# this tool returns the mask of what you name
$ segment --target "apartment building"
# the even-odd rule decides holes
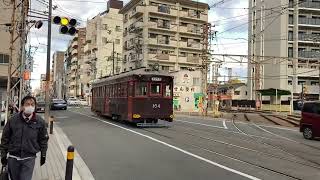
[[[271,1],[249,0],[249,7],[250,11],[249,16],[249,54],[254,61],[260,62],[260,66],[249,64],[248,69],[248,95],[251,99],[255,99],[255,89],[262,89],[272,88],[289,90],[293,93],[294,99],[299,99],[302,91],[302,86],[306,87],[306,98],[310,100],[315,99],[319,99],[319,73],[318,66],[320,55],[320,2],[316,0],[285,0]],[[255,80],[257,72],[260,76],[259,81]],[[271,58],[267,56],[282,57],[280,58]]]
[[[53,83],[53,87],[54,97],[61,99],[65,97],[64,91],[63,91],[65,86],[64,85],[65,80],[64,65],[64,55],[65,53],[61,51],[55,51],[53,55],[52,65]]]
[[[85,54],[86,64],[87,64],[85,68],[87,73],[89,74],[95,79],[120,73],[121,72],[122,50],[122,44],[123,16],[122,14],[119,14],[119,10],[123,7],[123,2],[118,0],[109,0],[107,4],[107,8],[105,12],[100,13],[93,18],[87,21],[87,31],[85,48]]]
[[[66,70],[67,77],[66,78],[66,83],[68,87],[66,96],[71,97],[69,96],[77,97],[81,97],[84,95],[83,88],[84,90],[84,85],[81,81],[81,75],[86,75],[82,69],[81,68],[81,67],[84,63],[84,49],[86,34],[86,29],[84,28],[78,28],[78,31],[75,36],[70,42],[67,50],[65,54]]]
[[[124,40],[123,53],[123,71],[128,71],[142,67],[171,71],[185,70],[199,67],[202,63],[201,56],[203,48],[203,27],[208,21],[208,5],[204,3],[188,0],[178,0],[174,1],[160,0],[130,0],[120,11],[124,17],[124,29],[123,36]]]
[[[8,65],[10,57],[10,31],[9,31],[11,27],[10,25],[11,23],[12,5],[8,6],[3,2],[0,2],[0,37],[1,41],[0,46],[0,103],[4,103],[5,99],[6,101],[7,89],[8,69]],[[20,59],[19,52],[21,46],[20,45],[20,38],[19,38],[15,41],[14,46],[13,57],[13,63],[16,67]],[[16,10],[16,15],[20,14],[21,8],[21,6],[18,6]],[[13,78],[12,80],[13,82],[17,82],[18,78]],[[17,72],[14,76],[15,77],[19,76]],[[19,23],[19,20],[17,20],[17,23]],[[16,95],[18,95],[18,92],[16,92]],[[17,34],[14,35],[17,36]]]

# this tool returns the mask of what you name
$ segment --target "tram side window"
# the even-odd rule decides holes
[[[164,97],[171,97],[172,95],[172,89],[171,85],[168,84],[164,86]]]
[[[161,84],[153,84],[152,82],[151,87],[151,95],[161,95]]]
[[[147,94],[147,83],[145,82],[136,82],[135,91],[135,95],[138,96],[146,96]]]

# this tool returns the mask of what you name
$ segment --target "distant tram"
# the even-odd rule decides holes
[[[159,72],[149,72],[143,69],[137,70],[105,78],[93,83],[92,90],[92,103],[91,110],[100,115],[112,117],[111,119],[129,121],[135,123],[157,123],[159,119],[172,122],[173,118],[173,77]]]

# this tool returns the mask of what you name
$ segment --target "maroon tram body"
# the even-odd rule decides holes
[[[92,103],[91,110],[101,115],[112,117],[114,119],[124,120],[136,123],[140,123],[145,122],[150,123],[154,122],[155,123],[160,119],[171,122],[173,118],[173,77],[159,72],[149,72],[141,69],[106,78],[93,83],[92,90]]]

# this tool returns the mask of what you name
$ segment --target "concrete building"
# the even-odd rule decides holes
[[[12,8],[11,4],[9,8],[5,3],[1,2],[0,3],[0,37],[1,41],[0,46],[0,103],[4,103],[5,102],[7,93],[6,94],[7,89],[8,69],[8,65],[10,57],[10,31],[9,33],[11,21]],[[13,64],[16,66],[20,60],[19,52],[21,48],[20,47],[20,38],[19,38],[15,41],[14,46],[13,57]],[[20,15],[21,6],[17,6],[19,7],[16,10],[16,16]],[[19,79],[13,77],[12,81],[15,82]],[[19,76],[17,72],[14,76],[15,77]],[[14,35],[17,36],[17,34]],[[17,23],[19,22],[18,20]]]
[[[172,71],[184,70],[197,67],[202,64],[201,56],[203,48],[203,42],[202,37],[203,29],[203,25],[208,22],[208,5],[204,3],[194,1],[186,0],[166,1],[168,0],[130,0],[120,11],[124,16],[124,29],[123,36],[124,40],[123,53],[123,71],[128,71],[142,67]]]
[[[199,103],[201,103],[202,94],[201,85],[202,82],[201,75],[200,71],[198,71],[180,70],[182,71],[175,72],[171,74],[174,76],[173,101],[174,111],[189,112],[199,112],[201,109],[200,105],[199,107]]]
[[[271,88],[293,91],[294,99],[299,99],[302,91],[302,83],[306,88],[307,99],[311,100],[319,98],[319,74],[318,65],[320,54],[320,50],[319,45],[320,41],[319,37],[320,31],[320,1],[308,0],[303,1],[297,0],[271,0],[265,1],[249,0],[249,57],[260,65],[249,64],[248,69],[248,95],[250,99],[255,99],[255,90]],[[269,56],[281,57],[282,58],[267,57]],[[260,74],[260,78],[257,78],[257,74]],[[282,97],[286,99],[289,97]]]
[[[64,85],[63,83],[65,78],[64,67],[64,55],[65,53],[60,51],[56,51],[53,55],[52,65],[53,83],[53,92],[54,92],[53,96],[56,98],[63,99],[64,97],[64,93],[63,91]]]
[[[122,64],[122,49],[123,15],[119,14],[119,10],[123,7],[123,2],[116,0],[109,0],[107,4],[107,8],[105,12],[100,13],[93,18],[87,21],[87,32],[85,49],[86,61],[88,65],[86,65],[87,73],[93,75],[94,79],[112,75],[114,70],[114,74],[120,73]]]
[[[78,31],[75,36],[70,42],[67,50],[65,54],[65,57],[66,67],[65,67],[67,75],[66,82],[68,88],[67,91],[66,96],[69,97],[73,96],[74,97],[83,97],[84,94],[83,89],[84,86],[81,82],[81,75],[86,75],[84,71],[80,68],[84,63],[84,49],[86,34],[86,29],[84,28],[78,28]]]

